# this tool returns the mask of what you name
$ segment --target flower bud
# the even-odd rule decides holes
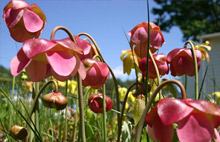
[[[64,109],[67,105],[68,101],[67,99],[62,93],[58,92],[51,92],[53,93],[46,94],[42,96],[42,99],[44,106],[51,108],[55,108],[56,110],[60,110]]]
[[[21,140],[25,138],[28,134],[27,129],[23,127],[18,125],[13,125],[15,126],[11,127],[10,134],[15,138],[19,140]]]
[[[89,106],[92,111],[96,113],[103,113],[103,94],[99,93],[100,94],[94,94],[90,95],[89,99],[88,100]],[[112,109],[113,107],[113,102],[111,98],[107,96],[105,96],[106,110],[106,112]]]

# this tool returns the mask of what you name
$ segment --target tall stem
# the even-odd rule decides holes
[[[195,99],[197,100],[199,97],[198,80],[198,70],[197,59],[195,49],[195,47],[192,41],[187,41],[184,46],[185,46],[189,43],[191,47],[192,54],[194,63],[195,75]]]
[[[146,72],[146,76],[145,87],[146,85],[145,95],[147,98],[148,90],[148,82],[149,68],[149,63],[148,65],[149,61],[149,54],[150,50],[149,52],[150,48],[150,17],[149,4],[149,0],[147,0],[147,4],[148,18],[148,39],[147,54],[147,63]],[[147,104],[147,99],[145,99],[145,103]]]
[[[106,94],[105,89],[105,85],[103,85],[103,130],[104,138],[104,142],[107,142],[107,134],[106,121],[106,106],[105,95],[106,97],[105,92]]]
[[[84,103],[83,103],[84,101],[83,96],[82,83],[81,76],[80,78],[79,74],[77,74],[77,79],[78,91],[79,105],[80,121],[80,133],[79,131],[81,138],[82,142],[86,142],[85,127],[84,112]]]
[[[155,98],[158,93],[164,86],[168,84],[173,83],[179,86],[181,90],[183,100],[184,99],[186,99],[187,98],[185,89],[184,88],[184,87],[179,81],[175,80],[168,80],[166,81],[165,81],[159,85],[153,93],[148,102],[146,105],[140,120],[136,128],[135,142],[140,142],[141,135],[145,120],[145,118],[151,106],[154,101]]]
[[[63,137],[63,142],[67,141],[66,140],[67,134],[67,127],[68,129],[67,121],[68,117],[67,119],[68,115],[68,111],[67,113],[68,109],[68,107],[66,107],[65,110],[65,127]],[[66,80],[65,91],[65,95],[67,99],[68,97],[67,92],[68,84],[68,80]]]

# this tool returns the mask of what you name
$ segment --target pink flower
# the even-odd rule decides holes
[[[166,74],[168,74],[169,70],[169,68],[167,62],[167,58],[164,54],[160,53],[162,54],[153,54],[153,57],[157,65],[157,67],[159,71],[159,75],[162,76]],[[153,79],[157,77],[155,68],[151,59],[149,59],[149,78]],[[139,67],[142,72],[143,75],[146,76],[147,60],[145,56],[144,58],[142,58],[139,62]]]
[[[148,22],[142,22],[136,26],[129,32],[128,33],[131,37],[130,42],[131,46],[135,45],[136,47],[134,48],[136,48],[135,52],[138,56],[142,58],[146,56],[146,52],[148,39]],[[161,31],[159,27],[153,23],[151,21],[150,24],[150,45],[154,51],[159,49],[165,41]],[[139,51],[142,51],[142,57]]]
[[[55,77],[57,80],[64,81],[71,77],[76,75],[77,71],[80,74],[82,79],[84,79],[86,74],[84,65],[83,64],[80,60],[77,54],[81,54],[82,50],[74,43],[68,38],[64,38],[66,39],[58,40],[51,40],[51,41],[44,39],[32,39],[26,40],[23,44],[22,48],[19,51],[16,57],[13,58],[10,65],[11,67],[11,71],[12,75],[16,76],[21,73],[22,70],[25,69],[28,76],[32,81],[37,82],[42,80],[47,77],[51,76],[51,75]]]
[[[182,100],[176,99],[166,98],[159,101],[157,104],[146,117],[146,121],[149,126],[148,130],[151,137],[155,140],[163,142],[172,142],[173,136],[174,136],[174,132],[172,124],[177,123],[178,124],[177,131],[177,136],[181,142],[189,142],[193,141],[198,142],[206,142],[210,141],[215,136],[214,131],[220,124],[220,108],[216,105],[210,102],[203,100],[194,100],[188,99]]]
[[[46,18],[44,14],[38,6],[34,4],[30,5],[26,2],[21,0],[11,0],[5,7],[3,13],[3,18],[5,18],[5,20],[7,27],[8,27],[12,38],[18,42],[23,42],[28,39],[35,38],[33,37],[37,38],[39,37],[44,27],[46,20]]]
[[[85,59],[83,62],[85,66],[87,71],[86,70],[86,75],[85,79],[82,80],[83,87],[84,86],[90,86],[94,89],[97,89],[103,86],[104,85],[106,80],[109,76],[109,69],[107,65],[105,63],[91,59]]]
[[[78,47],[79,47],[83,50],[83,54],[78,56],[81,58],[79,59],[83,60],[87,58],[91,58],[92,59],[95,54],[95,53],[94,49],[93,49],[91,44],[85,40],[80,39],[79,36],[74,36],[74,37],[76,40]]]
[[[96,113],[103,113],[103,94],[99,94],[101,93],[97,94],[94,94],[90,95],[89,99],[88,100],[89,106],[92,111]],[[106,112],[112,109],[113,107],[113,102],[111,98],[107,96],[105,96],[105,101],[106,105],[105,103],[106,107]]]
[[[191,50],[187,48],[177,48],[173,50],[168,54],[167,59],[168,63],[170,63],[171,75],[176,76],[180,76],[186,74],[190,76],[194,76],[195,74],[194,62],[193,59]],[[196,49],[196,51],[195,49],[197,59],[198,69],[199,71],[200,66],[200,62],[202,55],[200,51]]]

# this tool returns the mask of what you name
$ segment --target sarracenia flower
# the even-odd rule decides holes
[[[220,108],[216,105],[208,101],[202,100],[196,100],[188,99],[182,100],[176,99],[166,98],[159,101],[146,117],[146,121],[148,125],[148,132],[149,136],[153,139],[157,141],[166,142],[172,142],[174,134],[173,123],[177,123],[178,127],[177,128],[177,134],[179,141],[184,142],[193,142],[191,141],[200,142],[206,142],[210,141],[215,136],[214,131],[220,124]]]
[[[169,69],[167,61],[167,57],[162,53],[160,54],[153,54],[153,57],[156,63],[159,73],[160,76],[162,76],[169,73]],[[149,59],[149,78],[154,79],[157,77],[156,71],[152,61],[153,60]],[[143,75],[146,76],[147,60],[145,56],[144,58],[142,58],[139,62],[139,67],[142,72]]]
[[[21,0],[11,0],[5,7],[3,13],[3,18],[5,18],[5,20],[7,27],[8,27],[12,38],[18,42],[23,42],[28,39],[35,38],[33,37],[37,38],[39,37],[45,25],[46,19],[45,15],[44,14],[38,6],[34,4],[30,5],[26,2]]]
[[[24,69],[25,69],[28,76],[32,81],[37,82],[42,80],[47,77],[51,76],[51,75],[55,77],[57,80],[64,81],[71,77],[71,76],[75,76],[77,72],[79,73],[82,79],[84,79],[86,74],[84,65],[83,64],[80,60],[78,56],[78,54],[82,54],[82,50],[74,43],[68,38],[64,38],[66,39],[58,40],[51,40],[51,41],[44,39],[32,39],[26,40],[23,44],[22,48],[19,51],[16,57],[13,58],[10,64],[11,70],[12,75],[17,76]]]
[[[90,95],[89,99],[88,100],[88,104],[91,110],[96,113],[103,113],[103,94],[99,93],[100,94],[94,94]],[[111,110],[113,107],[113,102],[111,98],[107,96],[105,96],[106,110],[107,111]]]
[[[106,81],[107,78],[109,78],[109,74],[110,74],[108,66],[104,63],[102,62],[87,58],[83,62],[86,68],[86,75],[85,79],[82,80],[83,87],[84,86],[90,86],[94,89],[98,89],[104,85]]]
[[[133,48],[133,45],[135,45],[135,48],[139,48],[140,49],[136,49],[137,52],[135,52],[138,56],[142,58],[146,56],[148,54],[145,54],[147,50],[148,40],[148,22],[142,22],[136,26],[129,32],[127,33],[131,36],[130,40],[130,44]],[[154,51],[159,49],[165,41],[161,31],[159,27],[155,24],[151,22],[149,23],[150,27],[150,46],[152,49]],[[143,52],[143,56],[141,56],[140,51]]]
[[[53,93],[46,94],[42,96],[42,101],[44,105],[45,106],[49,108],[55,108],[56,110],[60,110],[64,109],[67,105],[68,101],[67,99],[62,93],[58,92],[51,92]]]
[[[168,53],[167,60],[170,65],[171,75],[176,76],[181,76],[185,74],[189,75],[190,76],[194,76],[195,74],[194,62],[191,50],[187,48],[177,48]],[[202,56],[201,52],[197,49],[195,49],[196,57],[197,59],[198,71],[200,67],[200,61]]]

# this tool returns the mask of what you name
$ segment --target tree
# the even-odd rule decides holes
[[[211,33],[220,32],[220,0],[155,0],[155,2],[161,7],[159,8],[153,8],[153,13],[157,16],[158,16],[155,23],[157,23],[163,31],[169,32],[173,25],[174,26],[178,26],[181,30],[183,34],[183,41],[191,39],[194,40],[199,40],[195,38],[199,35]]]

